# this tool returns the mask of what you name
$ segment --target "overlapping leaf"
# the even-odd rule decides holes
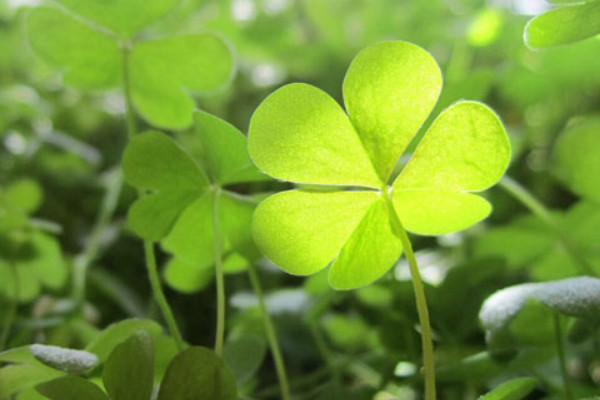
[[[408,165],[390,186],[391,175],[397,162],[432,110],[441,91],[441,75],[435,60],[421,48],[405,42],[386,42],[368,48],[359,54],[351,64],[344,82],[344,99],[349,116],[326,94],[307,84],[294,84],[283,87],[268,97],[258,108],[252,118],[249,135],[249,151],[257,166],[273,177],[297,183],[361,187],[350,191],[340,189],[323,193],[297,190],[277,194],[264,201],[256,210],[253,226],[255,240],[263,253],[288,273],[310,276],[334,261],[330,273],[330,284],[336,289],[350,289],[366,285],[383,275],[400,256],[402,249],[390,226],[390,209],[385,200],[390,191],[394,209],[408,230],[421,234],[434,235],[462,230],[485,218],[492,208],[485,200],[471,193],[485,190],[501,178],[510,160],[510,146],[502,124],[496,115],[483,104],[463,101],[455,104],[442,113],[428,131]]]
[[[600,307],[600,279],[585,277],[580,277],[553,282],[521,284],[498,291],[485,301],[480,312],[480,320],[487,334],[488,341],[493,345],[499,343],[503,344],[509,340],[511,333],[509,329],[523,311],[527,312],[529,306],[534,307],[535,312],[529,314],[536,319],[535,323],[528,322],[527,327],[516,327],[527,336],[527,331],[535,331],[538,341],[540,329],[543,329],[546,320],[546,325],[549,318],[552,318],[551,311],[565,315],[589,320],[596,321]],[[531,301],[540,302],[541,306],[532,305]],[[544,314],[543,309],[549,311]]]
[[[525,40],[528,45],[534,48],[544,48],[572,43],[592,37],[596,35],[600,34],[600,1],[594,0],[579,2],[571,0],[569,1],[557,1],[561,6],[545,13],[531,20],[528,24],[525,30]]]
[[[230,80],[234,69],[234,62],[228,45],[220,37],[210,34],[198,34],[143,41],[131,41],[132,37],[142,29],[167,13],[178,4],[180,0],[166,0],[154,1],[150,4],[138,1],[119,1],[104,4],[94,0],[79,1],[63,0],[63,4],[70,9],[68,13],[58,8],[40,7],[31,11],[28,22],[29,36],[33,48],[44,60],[64,73],[65,83],[78,88],[98,90],[116,87],[123,84],[125,67],[129,80],[134,104],[141,116],[153,124],[163,128],[180,129],[191,125],[194,102],[188,92],[210,92],[222,87]],[[75,19],[71,13],[77,14]]]
[[[194,131],[181,138],[198,158],[194,158],[167,135],[157,132],[147,132],[135,137],[125,151],[123,165],[126,181],[140,190],[150,192],[131,206],[129,217],[130,226],[139,236],[152,241],[162,240],[162,246],[177,258],[168,265],[166,277],[169,283],[176,288],[188,292],[200,289],[210,278],[209,268],[214,262],[214,251],[215,213],[218,213],[218,226],[223,242],[223,250],[236,260],[233,254],[238,253],[250,259],[258,256],[250,235],[250,224],[255,205],[253,200],[222,188],[226,185],[268,179],[253,166],[247,153],[245,137],[237,129],[225,122],[204,112],[196,112]]]

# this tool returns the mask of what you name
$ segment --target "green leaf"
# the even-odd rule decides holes
[[[223,120],[202,111],[198,111],[194,114],[195,128],[191,134],[183,136],[184,141],[191,154],[198,154],[198,159],[203,160],[206,165],[206,170],[214,183],[218,183],[222,186],[235,183],[268,180],[267,176],[259,172],[252,162],[249,155],[246,138],[237,128]]]
[[[555,152],[555,156],[557,164],[557,172],[561,179],[577,194],[583,197],[600,202],[600,184],[597,178],[600,174],[600,134],[600,119],[596,118],[590,118],[565,130],[561,135],[556,144]]]
[[[91,369],[97,365],[99,360],[96,355],[86,351],[69,349],[54,346],[38,344],[35,344],[30,347],[31,352],[35,358],[44,364],[56,369],[69,373],[82,373]]]
[[[267,350],[267,345],[264,339],[256,335],[250,334],[246,334],[226,343],[223,350],[223,358],[235,376],[238,384],[242,384],[255,376],[265,358]]]
[[[64,75],[64,80],[66,84],[77,88],[90,90],[107,89],[119,85],[121,80],[121,53],[116,41],[57,10],[52,8],[41,7],[32,10],[29,15],[28,22],[28,31],[31,44],[36,53],[50,65],[60,70]],[[59,25],[61,29],[54,29]]]
[[[485,190],[498,181],[504,173],[510,161],[510,144],[502,123],[492,110],[480,103],[463,101],[455,104],[442,113],[433,124],[421,142],[408,164],[393,184],[393,200],[399,216],[407,229],[420,234],[444,234],[462,230],[484,219],[491,212],[491,207],[485,200],[464,192]]]
[[[369,47],[358,54],[352,62],[347,72],[343,87],[345,104],[352,123],[358,132],[382,182],[387,182],[392,171],[409,143],[432,111],[441,91],[442,83],[441,72],[434,58],[427,52],[418,46],[405,42],[385,42]]]
[[[123,158],[123,168],[125,179],[128,183],[141,190],[150,190],[157,192],[137,201],[130,210],[129,221],[132,228],[137,234],[146,239],[155,241],[165,236],[169,231],[180,213],[196,198],[205,192],[209,183],[202,170],[178,144],[170,138],[162,133],[150,131],[136,136],[126,148]]]
[[[99,2],[96,0],[57,0],[62,4],[77,14],[78,14],[100,26],[104,27],[125,38],[132,37],[142,29],[166,15],[179,4],[182,0],[153,0],[151,3],[143,0],[115,0],[108,2]]]
[[[36,364],[17,364],[4,367],[0,369],[0,398],[4,399],[17,392],[34,386],[38,384],[55,378],[64,375],[64,373],[51,368],[47,367],[40,363]]]
[[[154,350],[152,338],[146,331],[138,331],[128,339],[114,348],[107,360],[104,367],[103,376],[103,381],[107,392],[112,400],[149,400],[152,393],[154,378]]]
[[[600,290],[600,279],[585,277],[579,277],[560,281],[539,283],[532,283],[517,285],[498,291],[488,298],[483,305],[480,312],[480,320],[487,333],[489,342],[502,341],[511,323],[532,299],[541,303],[555,311],[569,316],[592,319],[596,318],[600,310],[600,298],[598,294]]]
[[[109,326],[105,329],[87,346],[85,350],[91,353],[96,354],[101,362],[105,361],[116,346],[126,340],[138,331],[145,331],[155,335],[162,333],[162,327],[154,321],[146,319],[140,319],[134,318],[120,321]]]
[[[357,227],[364,216],[378,196],[375,192],[311,192],[295,190],[279,193],[268,198],[256,208],[253,223],[253,231],[256,244],[265,255],[286,272],[296,275],[310,275],[324,268],[336,257]]]
[[[235,378],[224,363],[213,351],[200,347],[191,347],[175,357],[166,371],[158,396],[158,400],[187,400],[192,399],[215,400],[237,400],[237,391]]]
[[[401,243],[392,230],[390,219],[384,200],[380,198],[375,201],[364,215],[361,221],[347,241],[332,265],[329,276],[329,282],[332,288],[339,290],[347,290],[365,286],[378,279],[394,265],[402,253],[402,247]],[[370,268],[365,268],[366,264]]]
[[[96,385],[78,376],[66,376],[38,385],[36,388],[41,394],[53,400],[79,400],[83,399],[90,400],[109,400],[108,396]]]
[[[504,383],[500,385],[492,391],[483,396],[480,397],[479,400],[518,400],[522,399],[535,389],[537,385],[537,381],[532,378],[517,378]]]
[[[130,62],[130,73],[132,77],[133,99],[138,112],[151,123],[162,128],[175,129],[182,129],[191,125],[195,103],[187,92],[212,92],[227,84],[232,79],[235,68],[233,56],[228,46],[219,36],[208,34],[199,34],[166,38],[157,40],[140,42],[132,50]]]
[[[531,20],[525,29],[525,40],[528,45],[534,48],[544,48],[571,43],[586,39],[594,36],[600,34],[600,2],[596,1],[592,2],[567,6],[558,8],[545,13]]]
[[[22,179],[11,184],[7,187],[5,195],[22,209],[25,213],[30,214],[34,213],[40,206],[43,200],[43,194],[41,186],[36,181],[29,179]]]
[[[264,100],[255,112],[250,123],[248,139],[250,154],[257,167],[276,178],[301,183],[332,185],[350,185],[380,188],[382,184],[376,173],[356,131],[339,105],[327,94],[312,86],[304,84],[290,84],[279,89]]]
[[[200,291],[204,289],[213,282],[215,272],[211,265],[207,266],[199,266],[185,262],[178,258],[173,258],[167,265],[164,274],[165,281],[175,290],[185,293],[192,293]]]
[[[107,23],[109,29],[118,29],[120,34],[128,34],[127,29],[136,29],[148,21],[148,11],[158,17],[167,4],[163,1],[138,7],[139,0],[113,2],[109,5],[98,3],[92,0],[83,2],[64,0],[78,15],[69,15],[59,9],[43,7],[32,10],[28,22],[29,37],[33,48],[42,59],[63,73],[66,85],[88,90],[107,89],[123,86],[123,63],[127,62],[130,89],[135,107],[142,117],[157,126],[170,129],[182,129],[191,125],[194,102],[189,92],[211,92],[227,84],[231,79],[235,69],[233,57],[228,46],[220,37],[208,33],[134,42],[126,50],[122,50],[120,40],[93,24],[86,24],[85,18],[98,18]],[[137,18],[125,19],[130,12],[135,12]],[[180,0],[168,0],[171,5]]]

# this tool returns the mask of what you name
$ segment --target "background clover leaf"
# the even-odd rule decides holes
[[[211,276],[206,270],[214,263],[214,216],[217,209],[224,251],[230,255],[229,265],[233,265],[235,253],[250,260],[260,257],[252,241],[250,226],[256,202],[251,198],[234,193],[224,186],[235,184],[270,179],[254,167],[247,152],[246,140],[242,133],[231,125],[204,112],[197,112],[195,118],[195,128],[192,132],[181,135],[181,139],[195,156],[194,158],[173,140],[164,134],[156,132],[143,133],[132,140],[124,154],[123,165],[125,180],[137,188],[151,193],[134,203],[130,209],[129,220],[132,229],[141,237],[154,241],[162,240],[162,247],[176,257],[169,263],[166,275],[169,283],[174,287],[187,292],[200,289]]]
[[[344,186],[363,186],[363,190],[325,192],[293,191],[277,194],[267,199],[257,208],[253,223],[254,236],[258,246],[268,258],[290,274],[307,275],[317,272],[333,261],[329,276],[330,285],[337,289],[351,289],[369,284],[388,271],[402,253],[402,247],[390,224],[390,211],[397,213],[407,229],[420,234],[441,234],[462,230],[485,218],[492,209],[487,201],[467,192],[487,189],[501,178],[510,161],[510,145],[502,123],[488,107],[476,102],[458,102],[442,113],[428,131],[408,165],[393,184],[392,192],[387,186],[391,173],[403,152],[433,109],[441,87],[440,71],[434,59],[418,46],[402,42],[386,42],[368,48],[359,54],[348,69],[344,83],[344,97],[349,114],[348,118],[331,97],[310,85],[294,84],[284,86],[266,98],[253,115],[249,131],[249,151],[257,166],[272,176],[298,183]],[[394,211],[385,201],[391,191]]]
[[[120,36],[126,38],[132,37],[144,28],[163,17],[181,3],[181,0],[156,0],[149,2],[142,0],[119,0],[108,2],[100,2],[96,0],[57,0],[63,5],[73,12],[82,16],[86,19],[93,22],[97,25],[108,29]]]
[[[556,1],[556,3],[561,3],[561,7],[549,11],[531,20],[528,24],[525,30],[525,40],[528,45],[534,48],[543,48],[572,43],[592,37],[600,33],[600,1],[594,0],[581,2],[569,1]]]
[[[587,320],[597,320],[598,311],[600,307],[600,299],[597,294],[600,290],[600,280],[596,278],[584,277],[579,277],[559,281],[522,284],[503,289],[490,296],[484,303],[480,312],[480,320],[487,334],[488,342],[492,344],[506,342],[506,335],[511,335],[509,328],[523,310],[527,310],[527,306],[534,300],[542,304],[545,308],[562,314]],[[544,315],[539,307],[531,315],[537,318],[543,316],[547,318],[551,317],[551,312]],[[529,330],[539,328],[543,321],[538,321],[534,325],[530,322],[526,325]]]
[[[65,83],[77,88],[99,90],[109,89],[121,85],[124,79],[123,72],[126,67],[131,81],[133,102],[140,115],[155,126],[171,129],[182,129],[191,125],[195,102],[188,92],[202,93],[214,91],[230,82],[234,69],[234,62],[230,49],[221,37],[210,34],[197,34],[128,42],[117,38],[85,20],[91,15],[98,19],[109,19],[120,27],[110,27],[119,30],[134,30],[136,23],[128,27],[119,21],[135,10],[135,4],[124,1],[105,10],[103,5],[93,1],[79,3],[68,1],[70,7],[80,15],[76,18],[56,8],[41,7],[31,10],[28,20],[29,37],[32,47],[41,58],[65,74]],[[170,1],[141,7],[145,12],[158,11]],[[124,12],[115,20],[113,13]],[[149,19],[143,13],[138,13],[141,19]],[[153,18],[157,18],[163,14],[156,13]],[[124,6],[128,11],[118,11]],[[96,11],[100,7],[105,11]]]
[[[600,119],[596,118],[592,118],[583,122],[577,123],[565,130],[561,135],[555,147],[555,156],[557,164],[556,170],[557,174],[573,192],[585,198],[600,202],[600,183],[598,177],[600,174],[600,159],[597,154],[600,154]]]

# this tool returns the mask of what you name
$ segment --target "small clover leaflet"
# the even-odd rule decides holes
[[[416,45],[404,42],[384,42],[365,49],[352,62],[344,80],[343,93],[348,116],[333,99],[315,87],[304,84],[292,84],[282,87],[264,100],[252,117],[249,132],[249,152],[257,167],[275,178],[302,184],[315,184],[330,187],[329,191],[292,190],[271,196],[259,205],[253,218],[253,234],[259,249],[277,265],[290,274],[310,275],[332,264],[329,274],[330,285],[337,289],[351,289],[370,284],[388,271],[401,255],[402,247],[390,224],[390,197],[395,211],[408,231],[425,235],[438,235],[462,230],[484,219],[492,209],[486,200],[472,193],[487,189],[502,177],[510,161],[510,145],[502,123],[492,110],[480,103],[463,101],[454,104],[439,115],[429,129],[406,167],[390,185],[392,173],[401,156],[432,110],[441,91],[442,79],[439,67],[431,55]]]
[[[560,7],[553,9],[534,18],[528,23],[525,29],[525,41],[531,48],[545,48],[577,42],[600,34],[600,1],[596,0],[586,0],[582,1],[570,0],[550,0],[550,2],[557,3]]]
[[[198,290],[212,277],[205,272],[214,262],[214,214],[218,213],[224,252],[229,255],[225,265],[234,268],[239,262],[240,256],[247,259],[258,258],[258,252],[253,245],[250,228],[252,216],[256,203],[253,199],[230,191],[228,185],[269,179],[254,167],[247,152],[246,140],[243,134],[233,126],[209,114],[199,111],[195,115],[195,128],[192,132],[182,135],[181,139],[197,157],[193,157],[176,142],[165,134],[154,131],[143,133],[134,138],[125,150],[123,161],[125,180],[138,189],[150,193],[134,203],[129,211],[129,223],[134,232],[146,240],[161,241],[163,248],[176,257],[166,269],[166,278],[170,285],[182,291],[189,292]]]
[[[134,39],[141,30],[165,15],[178,5],[181,0],[164,0],[148,2],[125,0],[112,1],[108,4],[94,0],[61,0],[62,7],[38,7],[31,11],[28,20],[29,39],[35,52],[49,64],[61,70],[66,84],[80,89],[103,90],[121,86],[125,67],[131,82],[131,92],[134,105],[142,117],[156,126],[169,129],[181,129],[190,126],[195,105],[188,92],[211,92],[230,82],[234,69],[234,61],[229,47],[220,37],[210,34],[194,34],[147,40]]]

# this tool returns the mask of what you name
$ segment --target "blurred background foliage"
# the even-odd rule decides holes
[[[444,70],[444,92],[433,115],[460,98],[484,101],[496,110],[505,123],[513,146],[513,162],[508,173],[550,209],[586,259],[600,272],[600,219],[598,175],[580,174],[600,159],[600,42],[597,38],[537,52],[525,46],[522,33],[528,20],[551,6],[542,0],[186,0],[170,15],[144,32],[144,36],[215,31],[231,42],[239,67],[233,83],[222,92],[197,97],[199,107],[228,121],[245,133],[252,113],[265,96],[284,83],[300,81],[316,85],[341,102],[341,85],[348,63],[363,47],[387,39],[411,41],[430,51]],[[56,73],[32,54],[25,31],[26,15],[35,0],[0,0],[0,255],[0,320],[17,317],[6,348],[39,341],[62,346],[84,347],[96,331],[113,322],[132,316],[160,318],[145,276],[142,247],[126,226],[126,212],[136,193],[129,187],[120,196],[116,214],[101,236],[101,252],[87,276],[87,297],[83,315],[73,312],[71,268],[85,248],[104,194],[125,147],[124,101],[119,91],[91,93],[67,88]],[[440,368],[440,392],[443,399],[471,399],[501,381],[523,373],[546,377],[531,398],[554,398],[560,377],[554,353],[541,351],[547,343],[529,344],[520,355],[501,365],[488,354],[477,316],[483,300],[496,290],[512,284],[581,275],[554,232],[498,186],[487,193],[495,208],[489,220],[463,233],[436,238],[413,238],[427,286]],[[415,370],[420,361],[420,343],[414,302],[407,266],[401,260],[393,272],[373,285],[353,292],[332,292],[323,273],[306,280],[286,275],[264,262],[261,272],[271,312],[276,320],[283,352],[298,398],[418,398]],[[170,290],[167,294],[186,337],[191,343],[210,346],[213,340],[215,295],[208,276],[205,291],[191,295]],[[246,275],[227,275],[229,339],[251,333],[263,338],[258,308]],[[600,358],[598,340],[569,347],[569,368],[581,397],[596,394],[600,383]],[[242,390],[259,398],[277,398],[277,386],[272,364],[263,348],[248,364]],[[262,349],[265,341],[251,342],[252,348]],[[586,156],[591,162],[578,167]]]

